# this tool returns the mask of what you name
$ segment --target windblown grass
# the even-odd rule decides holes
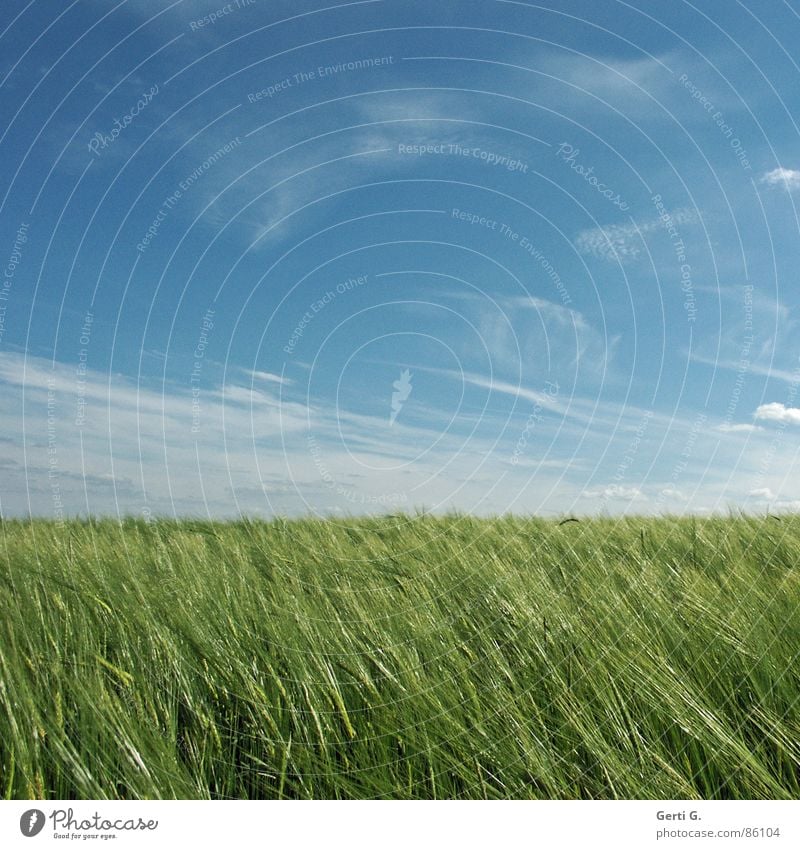
[[[0,555],[0,791],[8,798],[418,798],[799,798],[800,787],[800,518],[601,520],[562,524],[535,519],[397,516],[349,521],[199,522],[4,522]]]

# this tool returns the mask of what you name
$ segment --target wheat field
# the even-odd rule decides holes
[[[601,519],[561,522],[530,518],[399,515],[365,519],[213,523],[197,521],[3,521],[0,563],[0,790],[6,798],[688,798],[799,798],[800,789],[800,517]]]

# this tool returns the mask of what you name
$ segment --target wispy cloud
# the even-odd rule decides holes
[[[317,413],[301,403],[279,398],[267,391],[236,385],[192,387],[163,383],[157,386],[96,370],[79,371],[73,366],[20,354],[0,353],[0,388],[9,405],[0,414],[2,432],[14,435],[14,447],[8,453],[18,472],[3,476],[3,509],[21,512],[29,501],[36,512],[47,512],[50,493],[55,482],[66,509],[72,512],[88,507],[105,513],[114,506],[122,512],[138,512],[145,504],[156,510],[202,512],[206,508],[221,515],[229,515],[237,509],[230,493],[231,480],[248,479],[260,486],[272,480],[275,464],[265,463],[262,476],[253,460],[265,460],[270,450],[304,431]],[[205,488],[206,500],[199,498]]]
[[[244,370],[247,375],[254,381],[262,381],[268,383],[273,383],[285,386],[290,386],[293,382],[291,379],[275,374],[268,372],[256,370],[252,371],[248,370]]]
[[[800,369],[792,369],[791,351],[796,348],[798,337],[798,322],[795,311],[771,292],[760,290],[752,286],[729,286],[717,287],[698,285],[696,291],[714,300],[705,307],[720,311],[721,319],[710,331],[697,336],[693,349],[689,355],[692,362],[737,373],[749,381],[758,376],[795,385],[800,379]]]
[[[640,488],[633,486],[625,486],[613,484],[608,486],[584,490],[580,495],[584,498],[598,499],[596,498],[629,501],[646,499],[646,497]]]
[[[605,225],[580,231],[573,242],[581,253],[611,262],[631,263],[640,256],[644,242],[643,236],[661,230],[664,226],[659,218],[651,218],[641,222]],[[680,208],[671,213],[673,222],[677,225],[691,225],[697,221],[697,214],[690,208]]]
[[[537,391],[515,384],[493,378],[486,377],[478,374],[464,373],[463,379],[474,386],[507,395],[517,399],[525,400],[551,410],[563,412],[563,406],[551,396],[544,392]],[[449,372],[453,376],[462,377],[462,372]]]
[[[759,487],[751,490],[747,493],[748,497],[752,499],[763,508],[768,507],[771,512],[781,512],[783,511],[796,512],[800,509],[800,500],[791,497],[781,496],[768,487]]]
[[[725,433],[749,433],[762,430],[760,426],[749,423],[730,423],[724,422],[717,426],[716,430]]]
[[[166,383],[151,385],[95,370],[79,377],[72,366],[6,352],[0,355],[0,389],[9,402],[0,413],[0,427],[5,435],[0,493],[3,512],[52,514],[52,483],[57,480],[65,511],[139,513],[145,506],[159,513],[228,515],[377,510],[425,504],[433,509],[564,511],[575,507],[578,497],[588,513],[598,509],[590,500],[599,499],[611,509],[648,509],[657,503],[638,482],[585,485],[596,469],[590,445],[610,446],[610,456],[624,456],[631,446],[631,428],[641,421],[642,409],[547,392],[544,385],[535,388],[473,372],[438,374],[520,402],[517,414],[483,412],[474,420],[455,419],[435,409],[389,427],[383,407],[377,415],[362,414],[316,398],[312,408],[294,399],[298,388],[277,382],[273,373],[256,385],[240,380],[201,388],[199,396],[199,429],[192,433],[194,397],[189,387]],[[663,443],[664,432],[687,433],[691,424],[653,413],[639,460],[644,468],[652,462],[651,448]],[[533,409],[541,410],[517,464],[509,461]],[[704,471],[699,467],[681,480],[690,488]],[[780,413],[800,423],[800,410],[780,407]],[[721,437],[708,433],[709,447],[697,448],[697,455],[706,454]],[[51,441],[55,449],[56,471],[51,479]],[[86,405],[80,426],[75,422],[81,400]],[[752,479],[751,488],[762,488],[773,483]],[[695,492],[691,508],[703,506]],[[589,453],[575,452],[578,441]],[[701,497],[711,492],[707,481]]]
[[[498,295],[490,296],[473,291],[441,291],[440,296],[470,309],[473,322],[478,326],[492,358],[503,368],[517,370],[521,363],[538,362],[544,363],[551,374],[567,373],[572,377],[579,366],[583,376],[595,378],[608,373],[620,336],[605,336],[579,311],[561,304],[528,294]]]
[[[258,515],[373,511],[425,505],[432,509],[463,509],[494,512],[507,508],[510,490],[525,496],[526,471],[509,466],[510,448],[499,445],[495,434],[482,435],[469,428],[431,417],[412,425],[399,420],[390,429],[385,415],[362,415],[318,399],[312,408],[287,396],[296,391],[270,372],[239,370],[262,382],[256,387],[235,382],[201,387],[195,396],[189,384],[144,384],[117,374],[89,370],[79,375],[74,366],[19,354],[0,353],[0,390],[8,402],[0,412],[0,428],[9,441],[0,460],[0,507],[3,513],[53,515],[55,493],[66,516],[85,510],[101,513],[139,514],[145,508],[154,513],[229,516],[244,512]],[[558,475],[575,470],[554,458],[540,458],[536,476],[551,493]],[[510,489],[496,490],[498,468],[503,467]],[[534,509],[529,499],[519,509]],[[531,450],[527,458],[533,463],[537,455]],[[546,396],[529,395],[547,403]]]

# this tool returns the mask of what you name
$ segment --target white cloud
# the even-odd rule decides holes
[[[248,405],[265,405],[274,407],[278,407],[281,403],[276,399],[271,397],[260,391],[226,383],[223,394],[226,402]]]
[[[779,167],[762,175],[760,182],[772,186],[781,186],[788,191],[791,191],[800,188],[800,170],[790,169]]]
[[[259,380],[270,383],[276,383],[280,385],[291,385],[292,381],[290,379],[271,373],[257,370],[246,372],[255,380]]]
[[[310,411],[305,405],[234,385],[201,387],[195,396],[189,387],[161,382],[155,385],[90,369],[79,373],[74,366],[8,352],[0,354],[0,390],[8,403],[0,413],[0,429],[11,438],[11,447],[4,453],[12,469],[2,477],[2,509],[18,514],[27,510],[47,514],[54,499],[53,485],[68,514],[83,510],[139,512],[145,503],[158,512],[204,512],[206,507],[218,515],[231,515],[239,506],[231,495],[232,482],[280,479],[280,448],[272,447],[292,438],[297,441],[308,426]],[[254,458],[262,463],[260,473],[254,466]],[[56,475],[49,467],[57,460]]]
[[[196,397],[190,386],[159,381],[152,383],[92,370],[78,376],[75,367],[36,357],[0,352],[0,391],[7,403],[0,408],[0,510],[5,515],[54,515],[56,497],[66,516],[84,512],[139,514],[146,508],[156,514],[231,516],[243,512],[256,515],[380,511],[424,504],[434,510],[446,508],[495,513],[513,507],[525,512],[546,506],[554,513],[568,508],[565,494],[557,492],[557,483],[567,464],[531,451],[528,460],[541,459],[536,471],[541,490],[525,486],[532,471],[510,467],[511,446],[428,418],[423,426],[398,423],[389,436],[384,415],[363,415],[320,400],[313,409],[283,396],[287,390],[269,378],[256,389],[232,383],[202,386]],[[504,461],[503,486],[498,486],[498,463]],[[511,385],[501,384],[500,391],[512,392]],[[548,400],[532,393],[530,399]]]
[[[464,381],[475,386],[504,394],[536,404],[546,409],[558,412],[563,412],[562,405],[557,402],[553,396],[546,393],[528,389],[518,384],[509,383],[504,381],[476,374],[455,372],[449,373],[462,377]]]
[[[722,423],[716,427],[716,430],[725,433],[746,433],[763,430],[760,426],[748,423],[737,423],[733,424],[729,423]]]
[[[668,498],[680,501],[686,501],[687,499],[683,492],[673,487],[667,487],[661,490],[661,494],[666,498]]]
[[[791,321],[791,309],[769,292],[754,288],[749,288],[745,285],[730,285],[724,286],[695,284],[693,288],[697,292],[707,293],[720,299],[723,304],[727,304],[735,314],[739,315],[748,301],[754,311],[765,321],[774,320]],[[742,345],[739,338],[738,344]]]
[[[640,255],[640,248],[636,241],[637,229],[632,225],[611,225],[581,231],[576,238],[575,245],[581,253],[593,255],[601,259],[624,262],[634,260]]]
[[[471,308],[473,322],[479,329],[496,364],[507,371],[518,369],[521,363],[542,362],[551,374],[564,373],[574,374],[576,366],[580,366],[582,375],[596,379],[607,374],[611,367],[620,336],[603,334],[590,323],[582,313],[565,305],[528,294],[500,295],[468,290],[443,290],[439,296],[458,302],[461,306]]]
[[[760,405],[756,410],[754,415],[756,419],[796,425],[800,425],[800,409],[786,406],[778,401]]]
[[[581,493],[582,497],[595,499],[597,498],[623,500],[644,500],[647,498],[638,487],[626,487],[615,484],[605,487],[585,490]]]
[[[580,231],[575,240],[575,246],[582,253],[612,262],[634,262],[641,254],[642,236],[655,232],[665,226],[659,218],[652,218],[644,221],[622,224],[604,225]],[[672,221],[677,225],[689,225],[695,223],[697,219],[696,213],[688,208],[681,208],[671,212]]]
[[[640,422],[644,411],[565,393],[549,396],[545,383],[524,385],[477,374],[431,369],[423,370],[519,400],[517,414],[480,408],[472,420],[451,420],[432,396],[431,410],[411,424],[398,421],[390,436],[383,413],[368,415],[316,398],[313,410],[298,402],[304,393],[269,379],[252,384],[241,377],[250,371],[236,368],[236,382],[208,384],[199,394],[199,433],[192,432],[194,399],[188,384],[142,381],[92,370],[79,382],[75,367],[17,354],[0,354],[0,390],[8,402],[0,411],[0,509],[7,514],[52,514],[53,497],[48,454],[48,392],[54,392],[59,494],[68,514],[81,511],[139,513],[146,504],[154,513],[229,516],[242,511],[258,515],[330,512],[338,508],[353,512],[425,506],[494,512],[508,510],[560,513],[580,503],[587,514],[607,509],[616,512],[657,509],[659,500],[644,493],[637,483],[587,485],[595,467],[591,446],[606,447],[612,439],[629,445],[628,425]],[[516,465],[510,460],[532,406],[539,403],[544,412]],[[692,425],[653,413],[647,436],[662,445],[661,430]],[[707,469],[688,470],[681,487],[692,494],[692,510],[698,509],[697,476],[707,477]],[[86,403],[85,419],[78,427],[79,395]],[[494,416],[505,428],[499,443]],[[396,503],[379,500],[397,494],[404,498]],[[681,501],[677,491],[666,495]]]
[[[749,491],[748,496],[761,499],[768,501],[772,501],[776,500],[776,496],[769,488],[763,487],[765,488],[757,488]]]
[[[727,286],[721,287],[697,285],[695,291],[709,296],[707,307],[721,314],[718,327],[698,336],[691,352],[683,350],[692,362],[737,373],[737,379],[745,378],[749,383],[757,376],[790,384],[796,384],[800,375],[800,369],[793,366],[787,353],[795,349],[800,335],[800,322],[793,309],[779,299],[772,292],[741,286]],[[749,313],[749,328],[741,322],[743,315],[747,322]]]

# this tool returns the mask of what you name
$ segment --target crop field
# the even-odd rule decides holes
[[[517,518],[402,516],[362,519],[253,522],[141,521],[3,522],[0,552],[0,791],[8,799],[153,798],[800,798],[800,517],[552,520]]]

